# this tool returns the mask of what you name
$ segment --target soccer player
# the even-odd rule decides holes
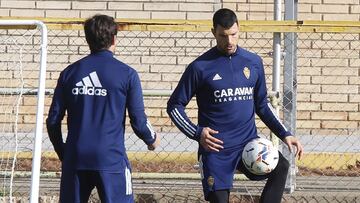
[[[280,202],[283,194],[289,165],[288,161],[280,154],[278,165],[271,173],[264,175],[255,175],[247,171],[241,160],[242,150],[247,143],[258,136],[255,124],[255,112],[262,120],[291,150],[292,146],[296,146],[296,154],[300,158],[304,152],[301,144],[282,124],[274,112],[267,99],[267,92],[263,64],[261,58],[257,55],[241,48],[237,45],[239,37],[238,21],[235,13],[228,9],[220,9],[214,14],[212,32],[218,44],[200,56],[187,67],[168,102],[167,111],[173,122],[185,135],[200,143],[198,152],[202,178],[202,182],[205,199],[213,203],[224,203],[229,201],[229,192],[233,185],[233,178],[235,170],[239,170],[252,180],[268,179],[261,196],[261,202],[274,203]],[[195,94],[198,107],[198,125],[194,124],[185,113],[186,106]]]
[[[92,53],[70,65],[62,71],[59,77],[46,123],[50,139],[59,158],[62,162],[62,172],[60,190],[60,203],[87,202],[92,190],[96,187],[101,201],[108,203],[121,203],[134,202],[132,188],[130,164],[125,151],[124,140],[126,109],[127,109],[131,125],[136,135],[145,142],[149,150],[154,150],[159,144],[159,138],[154,131],[145,114],[144,109],[142,90],[138,74],[135,70],[115,58],[114,54],[118,27],[113,18],[105,15],[95,15],[85,21],[84,27],[86,40]],[[65,144],[62,138],[61,124],[66,111],[68,133]]]

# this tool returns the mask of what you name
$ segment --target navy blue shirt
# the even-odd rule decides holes
[[[147,144],[152,144],[155,140],[155,133],[152,128],[145,115],[141,85],[137,72],[127,65],[114,58],[113,53],[107,50],[91,54],[72,64],[61,72],[54,94],[47,121],[48,132],[55,149],[60,156],[63,156],[63,163],[73,165],[77,169],[96,170],[123,171],[126,156],[124,141],[126,110],[127,108],[131,125],[136,135],[140,138]],[[65,114],[67,111],[67,120],[68,132],[66,144],[63,143],[59,126]]]
[[[220,132],[214,136],[224,142],[224,150],[242,150],[245,144],[250,140],[258,136],[255,121],[255,112],[262,120],[280,139],[291,134],[282,124],[279,120],[267,99],[267,93],[265,77],[263,65],[261,58],[255,54],[238,47],[235,53],[228,56],[221,53],[214,47],[199,57],[188,66],[175,89],[168,102],[167,111],[175,125],[187,136],[192,139],[199,141],[200,135],[204,127],[209,127]],[[196,125],[189,119],[185,112],[185,108],[193,96],[196,96],[196,100],[198,108],[198,124]]]

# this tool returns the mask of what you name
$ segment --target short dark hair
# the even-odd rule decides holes
[[[234,23],[238,24],[238,22],[236,14],[231,10],[226,8],[222,8],[215,12],[214,16],[213,17],[213,28],[216,29],[217,25],[219,25],[227,29],[232,27],[234,24]]]
[[[117,35],[118,26],[116,22],[115,23],[114,18],[106,15],[100,15],[98,14],[86,20],[84,24],[84,28],[86,40],[90,48],[91,52],[96,52],[105,49],[107,49],[112,45],[113,37]]]

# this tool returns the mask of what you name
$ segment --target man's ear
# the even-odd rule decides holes
[[[215,37],[215,31],[216,33],[215,29],[216,28],[211,28],[211,31]]]
[[[111,45],[115,45],[116,37],[115,35],[114,35],[111,42]]]

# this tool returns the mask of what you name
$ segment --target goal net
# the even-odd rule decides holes
[[[46,43],[46,27],[40,21],[24,20],[0,20],[0,124],[0,202],[15,202],[20,201],[17,194],[28,194],[27,199],[21,201],[28,201],[30,195],[30,202],[37,202],[38,197],[40,164],[41,143],[43,127],[44,98],[45,86]],[[21,181],[21,171],[23,171],[23,163],[19,164],[18,160],[24,158],[32,159],[32,163],[26,163],[32,167],[32,180],[30,185]]]

